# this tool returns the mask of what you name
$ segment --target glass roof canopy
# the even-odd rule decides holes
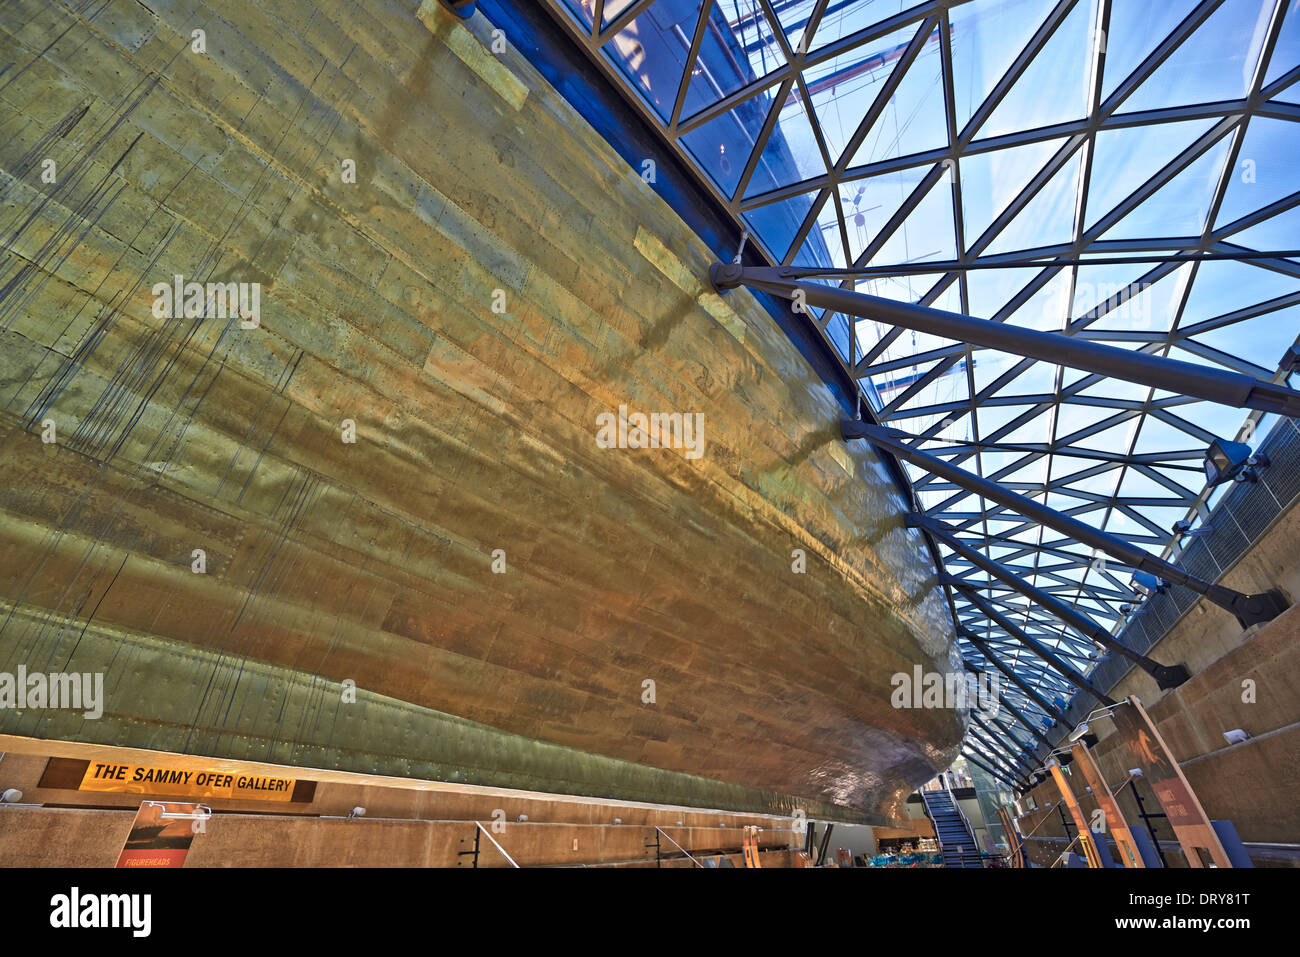
[[[1290,249],[1300,237],[1300,0],[793,0],[543,0],[738,221],[771,264],[864,270],[842,284],[863,292],[1285,381],[1279,363],[1300,332],[1300,257],[1169,261],[1170,254],[1233,254]],[[1218,498],[1206,485],[1200,461],[1213,438],[1264,436],[1270,423],[1236,409],[866,320],[812,311],[879,422],[922,436],[925,450],[1173,560],[1180,547],[1172,523],[1202,518]],[[907,464],[919,505],[979,550],[1118,633],[1134,600],[1130,568]],[[1011,620],[1086,674],[1103,654],[1101,649],[940,544],[948,574],[964,579]],[[1075,689],[952,588],[953,614],[1046,699],[1063,707]],[[1034,721],[1051,724],[1041,706],[1009,685],[1004,696]],[[966,661],[985,668],[981,649],[962,638]],[[971,752],[989,761],[988,747],[968,741]],[[1035,743],[1014,724],[1016,745]]]

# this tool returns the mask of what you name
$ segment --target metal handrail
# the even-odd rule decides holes
[[[491,835],[481,822],[475,822],[478,828],[498,850],[512,867],[519,869],[520,865],[513,859]]]
[[[941,789],[948,797],[959,817],[972,843],[975,843],[974,833],[968,820],[951,789],[946,774],[939,776],[942,785]],[[955,854],[962,863],[971,859],[972,853],[963,848],[948,845],[947,854]],[[931,821],[934,822],[934,812],[928,799],[926,789],[920,791],[925,808],[929,814]],[[936,824],[935,835],[941,853],[945,852],[945,843]],[[984,862],[983,855],[976,846],[974,856],[979,862],[982,868]]]
[[[681,852],[697,866],[703,868],[703,865],[684,848],[669,836],[662,828],[655,826],[655,830],[681,851]]]
[[[976,849],[976,855],[983,866],[983,855],[979,848],[975,838],[974,830],[958,801],[950,786],[948,776],[943,777],[944,788],[950,800],[957,812],[972,842]],[[963,851],[963,857],[966,856]]]

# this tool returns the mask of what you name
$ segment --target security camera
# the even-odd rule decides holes
[[[360,818],[366,813],[366,809],[361,806],[356,806],[347,814],[348,819]]]
[[[20,802],[23,796],[23,792],[19,789],[9,788],[0,793],[0,803],[13,804]]]
[[[528,821],[528,816],[525,814],[519,814],[517,817],[517,821],[522,823]]]

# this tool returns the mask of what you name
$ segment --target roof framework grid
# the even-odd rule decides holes
[[[1287,384],[1286,352],[1300,335],[1300,164],[1300,10],[1289,0],[674,0],[543,0],[646,120],[773,266],[799,267],[808,281]],[[1181,544],[1170,528],[1177,519],[1201,520],[1215,500],[1199,464],[1213,438],[1261,439],[1271,416],[827,309],[807,314],[833,348],[875,420],[916,436],[927,452],[1165,559],[1176,559]],[[1125,625],[1133,569],[906,462],[918,507],[971,547],[1118,635]],[[948,590],[967,663],[1008,665],[1023,684],[1006,688],[1008,699],[1033,719],[1069,700],[1073,686],[988,619],[971,594],[1086,676],[1101,656],[1098,646],[938,542],[948,574],[964,583]]]

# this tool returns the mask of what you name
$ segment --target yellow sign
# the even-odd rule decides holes
[[[79,790],[116,793],[171,795],[202,798],[217,798],[287,802],[291,800],[296,780],[216,771],[187,770],[91,761],[79,786]]]

